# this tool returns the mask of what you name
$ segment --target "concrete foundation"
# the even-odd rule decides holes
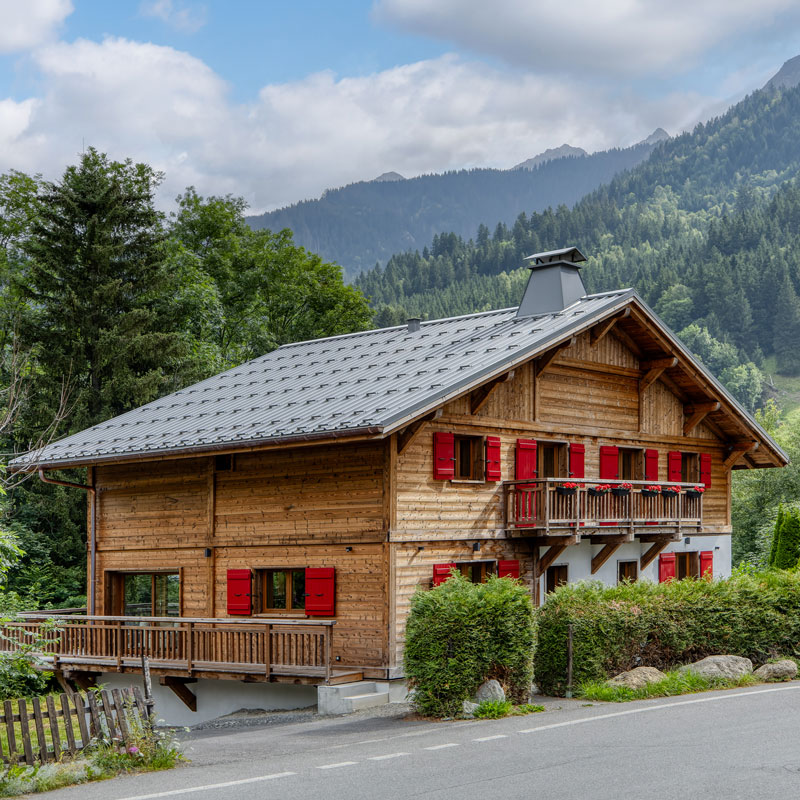
[[[240,681],[200,679],[195,683],[187,684],[187,688],[197,696],[197,711],[193,712],[167,687],[159,685],[157,676],[153,676],[153,690],[156,717],[163,724],[181,726],[195,725],[244,708],[270,710],[284,710],[302,708],[317,704],[317,687],[312,685],[297,685],[270,683],[244,683]],[[109,688],[125,687],[133,685],[142,686],[141,676],[132,674],[104,673],[98,678],[98,683]]]

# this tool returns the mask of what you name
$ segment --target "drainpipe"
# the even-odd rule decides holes
[[[87,491],[90,498],[90,533],[89,537],[90,551],[89,615],[96,615],[96,590],[95,586],[96,580],[96,490],[94,486],[48,478],[45,474],[44,468],[39,467],[38,472],[40,480],[45,483],[80,489]]]

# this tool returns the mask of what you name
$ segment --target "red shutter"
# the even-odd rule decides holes
[[[519,579],[520,575],[520,564],[518,560],[500,560],[498,563],[498,576],[502,578],[506,577],[515,579]]]
[[[654,482],[659,480],[658,473],[658,465],[659,455],[658,450],[652,449],[647,449],[645,452],[645,480]]]
[[[485,479],[488,481],[497,481],[501,480],[500,445],[500,441],[499,437],[487,436],[485,442]]]
[[[700,482],[707,488],[711,488],[711,455],[703,453],[700,456]]]
[[[516,451],[516,467],[515,476],[516,480],[533,479],[537,477],[537,442],[534,440],[518,439]]]
[[[433,566],[433,587],[437,586],[443,583],[451,577],[451,570],[457,567],[455,563],[447,563],[445,564],[437,564]]]
[[[659,558],[659,582],[661,583],[676,579],[675,578],[676,572],[676,558],[675,553],[662,553]]]
[[[331,567],[324,567],[320,568],[305,568],[305,612],[307,616],[332,616],[335,612],[335,569]]]
[[[682,474],[682,459],[681,452],[675,451],[670,451],[668,454],[668,481],[673,482],[681,482]]]
[[[569,477],[574,478],[585,478],[585,445],[577,443],[571,443],[569,446]]]
[[[713,579],[713,551],[702,551],[700,554],[700,576],[709,580]]]
[[[619,458],[617,446],[600,446],[599,479],[617,479],[619,470]]]
[[[227,569],[227,614],[232,615],[250,615],[252,611],[252,602],[251,573],[250,569]]]
[[[443,432],[435,432],[433,435],[433,456],[434,460],[433,471],[433,477],[437,480],[448,480],[454,478],[455,470],[455,455],[454,434]]]

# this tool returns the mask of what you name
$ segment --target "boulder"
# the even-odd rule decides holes
[[[638,689],[642,688],[648,684],[658,682],[667,676],[655,667],[640,666],[628,671],[622,673],[606,682],[612,686],[624,686],[633,689]]]
[[[753,672],[753,665],[750,659],[732,655],[716,655],[707,657],[692,664],[681,667],[680,672],[690,671],[708,678],[717,678],[736,679]]]
[[[477,704],[485,701],[504,701],[506,698],[504,690],[497,680],[492,679],[484,682],[477,690],[473,699]]]
[[[779,661],[765,664],[754,671],[754,675],[762,681],[793,680],[797,675],[798,671],[797,663],[789,659],[784,659]]]
[[[471,718],[474,716],[474,712],[478,707],[479,703],[474,703],[467,700],[464,700],[462,704],[462,716],[467,718]]]

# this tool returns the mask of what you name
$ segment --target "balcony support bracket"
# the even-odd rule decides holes
[[[646,552],[642,554],[640,561],[640,570],[646,569],[653,561],[671,542],[675,540],[672,535],[667,535],[656,539],[651,545]]]
[[[596,555],[592,558],[591,565],[591,574],[595,574],[622,545],[623,542],[617,542],[615,543],[606,543]]]
[[[160,685],[165,686],[173,691],[174,694],[193,712],[197,712],[197,697],[186,685],[197,681],[193,678],[187,678],[165,675],[159,678]]]

